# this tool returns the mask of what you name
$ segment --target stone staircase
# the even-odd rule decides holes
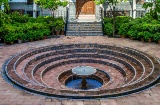
[[[103,36],[102,26],[101,22],[69,22],[67,25],[67,29],[66,36]]]

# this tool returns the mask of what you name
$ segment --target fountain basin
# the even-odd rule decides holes
[[[91,78],[86,78],[87,84],[87,88],[81,88],[81,84],[82,78],[73,79],[73,80],[70,78],[69,78],[66,84],[66,85],[68,88],[77,89],[87,90],[90,89],[95,89],[100,87],[104,84],[103,83],[94,78],[95,79]]]

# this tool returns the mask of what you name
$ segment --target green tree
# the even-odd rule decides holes
[[[0,7],[3,6],[4,6],[4,10],[4,11],[10,10],[9,9],[9,7],[8,0],[0,0]],[[0,10],[3,11],[3,10],[1,10],[3,8],[0,8]]]
[[[160,0],[152,0],[152,2],[147,2],[143,4],[143,8],[148,9],[149,8],[150,9],[149,14],[150,18],[152,18],[158,20],[159,14],[160,16]]]
[[[115,37],[115,23],[116,21],[115,21],[115,18],[116,16],[115,16],[115,7],[120,2],[120,0],[94,0],[96,2],[96,4],[105,4],[106,1],[107,1],[108,5],[109,5],[112,11],[112,17],[113,17],[113,37]],[[110,4],[112,4],[110,5]],[[111,6],[111,5],[113,5]]]
[[[1,24],[8,23],[12,20],[10,18],[6,13],[6,11],[10,10],[9,9],[8,0],[0,0],[0,27],[1,26],[3,25]],[[4,6],[4,10],[3,11],[1,7]]]
[[[65,1],[57,0],[35,0],[37,4],[39,4],[42,8],[51,10],[53,14],[52,15],[54,18],[54,11],[58,9],[59,6],[63,6],[63,7],[67,6],[68,2],[69,1],[63,0]]]
[[[63,0],[65,1],[57,0],[35,0],[36,3],[40,5],[41,8],[48,9],[52,11],[52,15],[54,19],[54,11],[58,9],[59,6],[63,6],[63,7],[67,6],[68,2],[69,1]],[[54,33],[54,21],[52,18],[52,33]]]

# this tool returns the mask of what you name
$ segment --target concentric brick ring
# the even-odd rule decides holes
[[[2,74],[5,79],[13,85],[25,91],[50,97],[66,98],[79,99],[104,98],[109,97],[116,97],[138,92],[142,91],[155,85],[160,79],[160,64],[157,59],[150,55],[140,51],[130,48],[121,47],[109,45],[91,44],[85,43],[87,44],[76,44],[60,45],[48,46],[30,50],[31,51],[26,51],[18,54],[7,60],[3,66]],[[72,76],[75,77],[71,71],[72,67],[73,68],[77,66],[91,66],[97,69],[97,72],[95,73],[93,78],[96,78],[103,83],[103,86],[99,88],[89,90],[73,89],[67,88],[65,85],[66,81]]]

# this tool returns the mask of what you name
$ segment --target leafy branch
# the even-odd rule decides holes
[[[160,0],[154,0],[151,2],[147,2],[143,4],[143,8],[146,9],[150,8],[149,9],[150,11],[149,14],[150,18],[152,18],[158,20],[158,16],[160,15]]]

